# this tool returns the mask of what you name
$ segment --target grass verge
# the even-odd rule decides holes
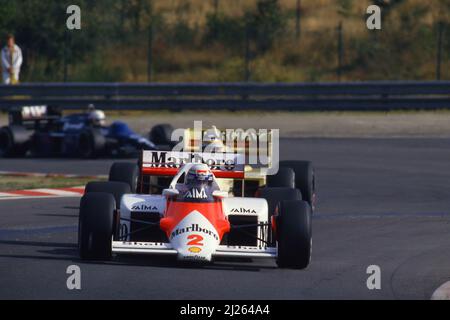
[[[68,188],[76,186],[84,186],[90,181],[95,179],[87,177],[77,178],[55,177],[32,177],[10,176],[0,176],[0,192],[4,192],[8,191],[29,189],[48,188]],[[101,180],[100,178],[95,180]]]

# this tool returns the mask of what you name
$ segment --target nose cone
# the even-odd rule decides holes
[[[211,261],[212,255],[218,247],[220,240],[218,233],[215,228],[206,217],[197,211],[193,211],[185,216],[175,228],[171,232],[169,238],[173,248],[178,251],[178,259],[182,260]]]

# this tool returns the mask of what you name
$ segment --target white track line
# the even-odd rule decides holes
[[[3,197],[5,198],[0,197],[0,201],[4,201],[21,200],[36,200],[47,199],[66,198],[78,198],[82,197],[82,195],[74,196],[76,195],[68,196],[62,196],[51,195],[47,196],[17,196]]]
[[[31,199],[46,199],[50,198],[71,197],[82,197],[84,192],[84,187],[74,187],[70,188],[52,189],[45,188],[37,189],[21,190],[9,192],[0,192],[0,201],[8,200]],[[22,194],[19,192],[24,192],[37,193],[39,194]],[[76,191],[67,190],[68,189],[80,189]]]
[[[50,195],[61,196],[80,196],[82,195],[78,192],[64,190],[54,189],[48,189],[42,188],[44,189],[34,189],[31,191],[46,193]]]
[[[439,287],[433,294],[431,298],[431,300],[450,300],[450,280]]]
[[[52,177],[73,178],[82,178],[103,179],[109,177],[106,175],[91,175],[69,174],[47,173],[24,172],[3,171],[0,171],[0,176],[9,176],[30,177]]]
[[[11,194],[5,193],[0,193],[0,199],[3,198],[8,198],[13,197]]]

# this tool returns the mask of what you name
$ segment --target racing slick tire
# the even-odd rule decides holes
[[[149,140],[155,144],[158,145],[168,146],[172,146],[173,142],[171,140],[172,133],[174,129],[170,124],[159,124],[161,125],[157,125],[152,128],[149,134]]]
[[[275,187],[271,188],[268,187],[260,189],[258,198],[265,198],[268,204],[268,208],[269,218],[275,213],[275,210],[279,202],[283,200],[302,200],[302,195],[300,190],[292,188]]]
[[[135,163],[117,162],[112,165],[110,169],[109,176],[109,182],[122,182],[128,184],[130,187],[131,192],[136,192],[137,188],[139,173],[139,168]]]
[[[105,182],[102,181],[98,182],[89,182],[86,186],[85,190],[85,194],[92,193],[107,193],[112,195],[114,199],[118,210],[120,207],[121,199],[123,195],[131,193],[130,185],[126,183],[122,182],[115,182],[111,181]]]
[[[21,126],[8,126],[0,129],[0,156],[9,157],[24,157],[28,150],[31,138],[34,132],[25,128]]]
[[[300,269],[304,269],[310,264],[312,249],[312,216],[311,207],[307,201],[289,200],[287,201],[281,201],[278,206],[278,212],[276,216],[276,235],[278,247],[277,265],[281,268]]]
[[[78,246],[80,257],[86,260],[110,260],[112,253],[112,238],[114,227],[114,213],[116,205],[115,199],[111,194],[95,192],[96,193],[88,193],[83,196],[80,202],[80,207],[78,233]]]
[[[268,175],[267,178],[267,187],[280,187],[291,188],[295,189],[296,187],[295,180],[295,173],[293,169],[286,167],[280,167],[276,175]]]
[[[287,200],[302,200],[301,192],[297,189],[289,188],[280,188],[282,187],[274,188],[269,188],[268,187],[260,189],[258,197],[266,199],[268,206],[268,215],[269,221],[272,221],[272,217],[275,213],[275,211],[280,201]],[[275,238],[273,232],[273,225],[269,230],[268,238],[271,245],[275,247]]]
[[[295,173],[295,187],[301,191],[303,199],[309,203],[313,212],[315,208],[316,196],[316,189],[315,173],[314,168],[311,162],[307,161],[301,161],[289,160],[287,161],[280,161],[280,167],[288,168],[292,168]]]
[[[79,141],[79,148],[80,156],[84,158],[94,158],[100,156],[105,150],[106,143],[106,139],[99,130],[93,129],[89,129],[84,131],[80,134]]]

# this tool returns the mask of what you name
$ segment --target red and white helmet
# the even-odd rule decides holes
[[[201,182],[212,182],[213,180],[213,175],[209,167],[205,164],[194,164],[189,170],[186,175],[185,182],[187,184],[191,184]]]

